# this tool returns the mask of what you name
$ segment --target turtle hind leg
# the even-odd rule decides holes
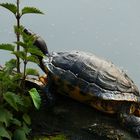
[[[128,130],[138,137],[140,138],[140,117],[138,117],[132,114],[130,114],[127,112],[122,112],[124,113],[120,113],[119,116],[119,120],[120,120],[122,125]]]

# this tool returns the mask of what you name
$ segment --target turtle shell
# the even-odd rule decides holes
[[[129,78],[125,72],[121,70],[117,67],[111,62],[98,57],[97,56],[90,53],[76,51],[73,51],[69,52],[64,52],[52,53],[50,61],[44,59],[44,62],[48,69],[49,69],[50,73],[54,78],[55,83],[58,84],[65,93],[66,94],[74,94],[72,87],[75,88],[80,89],[76,91],[78,92],[84,96],[85,94],[85,96],[89,95],[88,98],[96,97],[103,100],[129,101],[138,102],[140,94],[139,93],[138,89],[135,85],[133,81]]]

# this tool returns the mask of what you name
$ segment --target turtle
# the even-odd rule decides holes
[[[34,45],[40,49],[46,57],[39,57],[40,62],[40,66],[47,76],[47,82],[46,87],[47,95],[50,100],[53,100],[53,88],[58,93],[69,97],[83,103],[87,104],[96,109],[103,112],[110,114],[115,114],[122,125],[134,134],[140,138],[140,93],[137,86],[135,84],[123,70],[122,70],[113,63],[112,62],[91,53],[80,51],[73,51],[55,52],[49,53],[47,46],[45,42],[41,37],[36,35],[37,36]],[[33,33],[26,29],[25,32],[29,34]]]

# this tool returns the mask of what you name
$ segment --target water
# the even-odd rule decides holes
[[[129,0],[116,0],[118,1],[110,0],[106,1],[102,0],[70,0],[72,1],[64,0],[42,0],[38,1],[30,0],[22,0],[22,7],[25,5],[35,6],[39,8],[44,11],[45,15],[25,15],[22,20],[22,24],[36,33],[42,36],[46,41],[50,51],[58,51],[77,50],[81,50],[94,53],[110,60],[120,67],[127,71],[128,75],[133,79],[140,89],[140,81],[139,77],[140,73],[139,71],[140,65],[139,61],[140,59],[140,21],[140,8],[139,10],[140,1],[136,0],[133,1]],[[15,36],[12,32],[13,30],[12,25],[16,23],[12,14],[8,14],[7,10],[0,8],[0,42],[14,42]],[[12,56],[6,52],[0,51],[1,60],[0,64],[2,64]],[[1,0],[1,2],[10,1],[12,0]]]

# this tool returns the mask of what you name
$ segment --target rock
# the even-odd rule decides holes
[[[59,98],[54,106],[49,108],[46,106],[37,112],[34,112],[31,114],[33,123],[32,130],[32,135],[48,135],[65,134],[69,140],[91,140],[95,139],[98,140],[102,139],[113,140],[137,140],[139,139],[135,137],[123,128],[122,128],[117,119],[117,116],[113,115],[109,115],[104,113],[102,113],[88,106],[68,98],[66,97],[60,96],[57,98]]]

